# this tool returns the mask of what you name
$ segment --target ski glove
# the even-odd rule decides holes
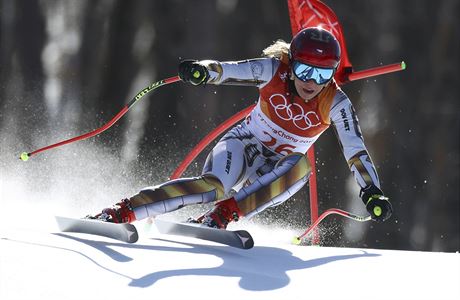
[[[193,60],[183,60],[179,65],[179,71],[178,75],[182,81],[190,83],[194,85],[198,85],[205,84],[209,77],[209,73],[205,66],[201,65],[197,61]]]
[[[389,202],[389,198],[384,196],[382,191],[374,185],[369,185],[361,190],[360,195],[365,205],[367,210],[371,216],[372,220],[379,222],[383,222],[391,216],[393,211],[391,203]]]

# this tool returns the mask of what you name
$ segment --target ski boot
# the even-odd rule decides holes
[[[114,223],[131,223],[136,220],[134,212],[128,199],[124,199],[112,207],[103,209],[102,212],[94,216],[87,216],[86,219],[94,219]]]
[[[234,221],[238,221],[242,214],[235,199],[233,197],[216,203],[213,209],[208,212],[199,218],[197,221],[202,224],[209,227],[220,229],[225,229],[230,222]]]

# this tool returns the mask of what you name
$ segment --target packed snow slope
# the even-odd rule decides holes
[[[137,244],[127,244],[106,238],[84,234],[60,233],[54,223],[52,216],[48,216],[37,226],[0,222],[0,300],[23,299],[259,299],[418,299],[460,299],[460,253],[443,253],[319,247],[313,246],[295,246],[288,243],[293,233],[285,230],[277,230],[249,225],[245,227],[254,235],[255,247],[250,250],[242,250],[196,239],[159,234],[154,227],[148,228],[146,224],[139,222],[135,224],[141,236]]]

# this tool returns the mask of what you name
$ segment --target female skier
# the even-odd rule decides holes
[[[226,133],[209,154],[201,175],[197,177],[173,180],[153,187],[149,187],[92,217],[105,221],[119,223],[131,222],[173,211],[188,205],[221,200],[209,211],[195,221],[210,227],[225,229],[229,222],[245,217],[249,218],[269,207],[281,204],[302,188],[308,180],[311,172],[309,162],[305,155],[308,149],[331,124],[335,127],[346,160],[361,190],[360,196],[373,220],[384,221],[392,215],[392,206],[381,190],[377,172],[366,149],[355,112],[349,99],[336,83],[333,78],[340,61],[340,47],[336,38],[329,32],[319,27],[303,29],[289,43],[279,40],[264,50],[264,58],[233,62],[220,62],[212,60],[197,61],[187,60],[179,64],[179,75],[182,81],[197,85],[209,84],[224,85],[246,85],[258,87],[260,95],[257,105],[244,121]]]

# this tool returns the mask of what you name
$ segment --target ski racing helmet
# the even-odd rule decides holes
[[[340,45],[336,38],[328,31],[320,27],[310,27],[302,30],[294,36],[291,42],[289,52],[291,65],[295,61],[312,66],[327,69],[332,69],[336,70],[340,62],[340,56],[341,54]]]

